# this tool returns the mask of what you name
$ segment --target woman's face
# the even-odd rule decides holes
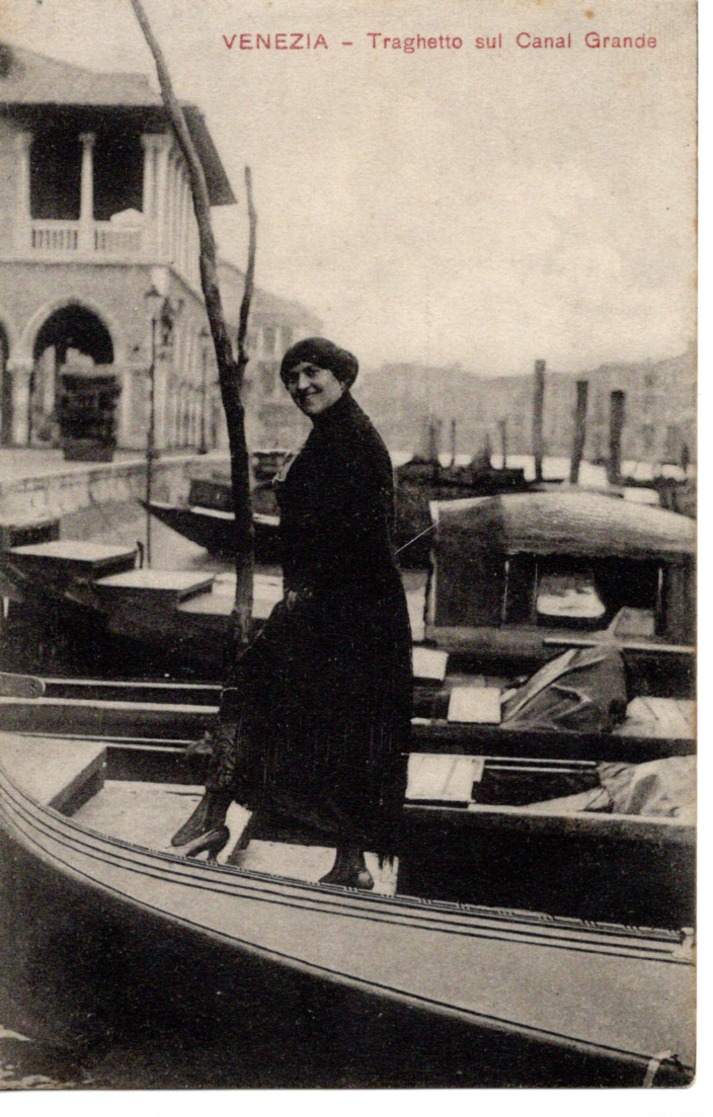
[[[285,382],[290,395],[298,407],[307,415],[312,417],[323,412],[333,405],[343,394],[344,386],[331,371],[306,361],[293,367],[287,375]]]

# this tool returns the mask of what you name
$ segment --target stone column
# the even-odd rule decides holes
[[[187,177],[183,167],[181,167],[180,177],[182,202],[181,211],[180,242],[180,262],[182,275],[186,276],[188,271],[188,248],[189,226],[189,198],[190,192]]]
[[[93,150],[96,138],[95,133],[82,133],[79,137],[82,147],[80,205],[80,222],[79,241],[80,251],[88,253],[94,253],[94,215]]]
[[[184,187],[182,167],[180,160],[177,160],[176,171],[176,210],[175,243],[174,262],[177,269],[180,273],[183,273],[183,228],[184,204]]]
[[[149,134],[142,134],[141,139],[144,154],[143,163],[142,207],[143,221],[142,247],[144,255],[152,255],[156,250],[156,204],[157,136]]]
[[[7,364],[7,370],[12,374],[12,444],[16,446],[24,446],[28,445],[29,433],[30,381],[34,366],[30,357],[11,357]]]
[[[175,254],[175,241],[174,237],[175,215],[175,164],[173,151],[169,151],[167,167],[166,190],[166,224],[165,255],[169,263],[174,261]]]
[[[167,248],[167,212],[168,190],[168,165],[170,140],[167,135],[156,137],[156,163],[155,186],[156,205],[155,220],[156,237],[155,242],[156,251],[159,256],[165,256]]]
[[[17,171],[16,215],[15,220],[15,251],[23,252],[31,249],[31,211],[30,188],[30,151],[33,138],[32,134],[28,132],[18,132],[15,136],[15,140]]]

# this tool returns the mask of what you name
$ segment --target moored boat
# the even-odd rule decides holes
[[[645,681],[649,693],[661,694],[668,681],[680,695],[692,689],[695,612],[695,526],[689,518],[655,507],[627,502],[596,493],[567,490],[444,502],[434,505],[437,527],[426,617],[426,638],[453,653],[501,664],[524,662],[530,669],[567,647],[590,646],[612,640],[622,649],[628,668]]]
[[[434,1060],[433,1037],[444,1040],[453,1085],[493,1079],[507,1085],[673,1085],[691,1081],[693,1062],[693,971],[690,933],[676,926],[649,930],[438,899],[409,894],[396,880],[378,879],[379,892],[367,894],[314,882],[322,867],[318,850],[256,840],[222,864],[204,865],[175,856],[165,842],[196,789],[175,784],[173,770],[154,765],[149,785],[125,766],[117,783],[111,753],[103,743],[3,733],[0,737],[0,817],[4,867],[6,933],[14,937],[16,981],[31,980],[36,997],[67,987],[67,970],[79,988],[78,972],[88,964],[95,1013],[102,998],[172,996],[189,1012],[199,996],[216,1006],[269,1004],[275,1014],[287,998],[295,1012],[322,1013],[348,1030],[358,1020],[360,1042],[371,1051],[384,1037],[384,1019],[394,1028],[390,1058],[412,1060],[402,1084],[418,1084]],[[664,828],[670,848],[677,823]],[[61,1027],[55,1007],[45,1022]],[[625,825],[612,816],[600,828]],[[402,859],[414,858],[406,838]],[[409,806],[421,815],[435,808]]]
[[[414,638],[449,652],[453,669],[504,675],[529,674],[567,648],[590,647],[611,640],[621,648],[637,694],[691,697],[694,679],[694,523],[673,512],[595,494],[572,491],[529,493],[436,504],[438,523],[433,543],[434,567],[427,584],[425,630],[422,585],[406,586]],[[0,559],[0,581],[12,598],[5,629],[12,629],[13,619],[46,627],[54,622],[72,643],[78,659],[96,656],[98,634],[113,663],[139,660],[143,674],[168,672],[210,678],[221,677],[231,630],[235,578],[227,573],[207,578],[203,573],[136,570],[135,551],[66,540],[9,548]],[[257,574],[255,582],[255,620],[259,625],[280,595],[280,577],[276,572]],[[39,643],[50,646],[54,637],[43,630]],[[23,670],[39,670],[38,665],[20,660]]]

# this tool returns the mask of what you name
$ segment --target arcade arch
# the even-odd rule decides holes
[[[32,346],[32,361],[33,367],[30,385],[28,444],[53,444],[58,440],[54,413],[58,379],[63,368],[89,368],[114,364],[115,356],[114,344],[109,329],[98,313],[81,303],[73,301],[52,310],[37,329]]]

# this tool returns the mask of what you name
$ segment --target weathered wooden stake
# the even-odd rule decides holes
[[[544,450],[543,427],[545,381],[545,372],[546,364],[544,360],[536,360],[534,370],[533,419],[533,451],[535,466],[535,481],[543,481],[543,462]]]
[[[497,421],[500,432],[502,459],[502,468],[507,468],[507,419],[502,419]]]
[[[588,394],[588,381],[576,381],[576,397],[575,424],[570,469],[570,484],[577,484],[579,480],[579,471],[584,451],[586,435],[586,425]]]
[[[621,480],[621,454],[622,436],[625,419],[625,393],[619,389],[611,392],[610,403],[610,439],[609,456],[607,472],[607,478],[610,484],[619,484]]]

